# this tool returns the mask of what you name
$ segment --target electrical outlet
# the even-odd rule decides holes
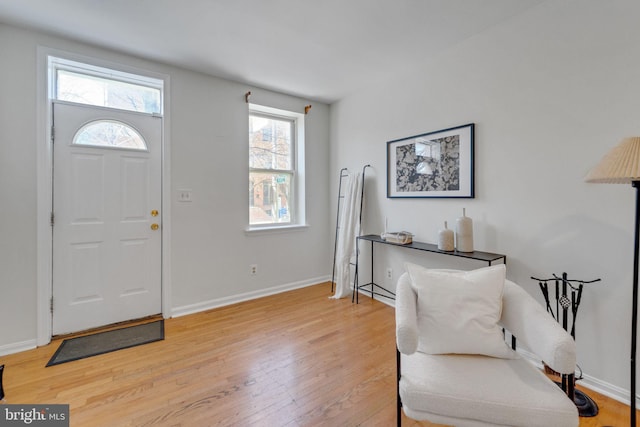
[[[390,280],[393,278],[393,272],[392,268],[389,268],[389,266],[386,270],[386,278]]]
[[[192,190],[188,189],[179,189],[181,190],[177,190],[178,196],[178,201],[181,202],[192,202]]]
[[[252,276],[257,274],[258,268],[257,264],[254,264],[250,265],[250,275],[252,275]]]

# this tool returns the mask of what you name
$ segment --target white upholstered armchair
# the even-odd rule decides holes
[[[410,418],[461,427],[513,426],[540,427],[576,427],[580,423],[576,406],[563,390],[545,376],[543,372],[510,348],[504,341],[503,328],[513,334],[521,345],[559,373],[574,375],[575,361],[575,341],[533,298],[517,285],[505,279],[505,266],[494,266],[471,271],[430,270],[407,263],[407,271],[399,279],[396,292],[396,332],[398,355],[398,425],[401,426],[401,409]],[[573,394],[573,375],[569,380],[568,393]]]

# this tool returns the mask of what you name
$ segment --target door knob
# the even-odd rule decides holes
[[[155,209],[151,211],[151,216],[155,217],[158,216],[159,213],[157,209],[156,211]]]
[[[157,223],[153,223],[150,228],[155,231],[156,230],[158,230],[159,226]]]

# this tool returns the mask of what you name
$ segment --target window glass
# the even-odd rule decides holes
[[[292,170],[292,162],[293,120],[280,119],[258,115],[250,115],[250,168]]]
[[[84,126],[74,135],[73,145],[79,145],[101,147],[121,148],[146,151],[147,147],[142,137],[136,130],[122,122],[107,120],[98,120],[90,123]]]
[[[292,195],[292,173],[276,172],[250,172],[250,223],[253,225],[266,224],[291,223]]]
[[[161,91],[157,88],[105,78],[88,74],[84,74],[62,69],[56,69],[56,91],[55,98],[60,100],[132,111],[150,113],[161,113]]]
[[[296,152],[296,116],[287,117],[287,112],[280,110],[273,114],[265,111],[258,111],[252,110],[249,115],[249,216],[250,226],[279,225],[293,224],[297,218],[296,206],[297,176],[295,152]]]

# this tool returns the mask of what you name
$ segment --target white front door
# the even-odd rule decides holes
[[[161,156],[162,118],[153,115],[59,102],[53,102],[54,137],[53,233],[53,335],[63,334],[161,313]]]

